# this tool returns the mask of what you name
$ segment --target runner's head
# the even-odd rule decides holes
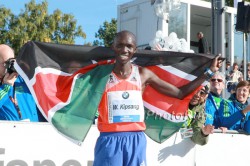
[[[112,45],[112,49],[114,50],[116,58],[116,61],[121,64],[125,64],[129,62],[130,62],[130,60],[136,51],[136,39],[134,34],[128,31],[122,31],[117,33],[114,39],[114,41]]]

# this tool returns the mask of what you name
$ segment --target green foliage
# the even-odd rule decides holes
[[[35,41],[48,42],[64,44],[74,44],[74,38],[79,37],[86,38],[86,34],[83,31],[81,26],[77,26],[77,21],[75,20],[73,15],[69,14],[64,14],[58,9],[53,12],[53,14],[48,15],[48,2],[45,0],[40,4],[36,4],[36,0],[32,0],[27,4],[25,6],[25,10],[20,12],[20,14],[16,16],[10,10],[0,6],[0,43],[9,44],[15,50],[16,54],[22,46],[27,42],[32,40]]]
[[[91,42],[88,42],[84,43],[84,46],[92,46],[92,43]]]
[[[110,22],[105,21],[102,26],[101,25],[98,31],[98,33],[95,33],[95,37],[99,39],[101,40],[95,40],[93,43],[93,45],[99,46],[103,45],[101,46],[110,47],[112,45],[113,39],[117,31],[117,20],[113,18]]]

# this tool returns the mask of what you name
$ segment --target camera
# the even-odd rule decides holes
[[[8,59],[5,63],[5,67],[8,73],[10,74],[17,71],[15,69],[14,66],[15,59],[13,58]]]

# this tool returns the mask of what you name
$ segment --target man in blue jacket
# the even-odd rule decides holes
[[[225,86],[225,78],[223,74],[219,72],[216,72],[210,80],[210,92],[206,101],[206,120],[205,124],[208,125],[212,125],[216,127],[214,128],[218,128],[219,126],[219,109],[222,101],[225,100],[221,95],[222,95],[222,91],[224,90]],[[224,109],[228,109],[228,106],[226,105],[225,104]]]
[[[14,58],[14,52],[8,45],[2,44],[0,46],[0,78],[1,82],[0,89],[0,120],[19,121],[30,121],[35,122],[42,121],[46,121],[40,113],[28,88],[23,79],[15,71],[12,64],[13,60],[10,62],[9,60],[13,58]],[[9,69],[14,69],[12,70],[7,70]]]

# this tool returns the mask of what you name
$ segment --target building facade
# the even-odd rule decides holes
[[[175,32],[179,38],[184,38],[189,44],[190,49],[195,51],[196,53],[198,49],[197,44],[198,41],[197,36],[197,32],[203,32],[204,36],[207,40],[210,49],[212,49],[212,16],[211,3],[209,2],[198,0],[188,1],[190,0],[182,0],[178,9],[173,10],[169,11],[167,20],[157,16],[155,10],[155,6],[152,0],[135,0],[118,6],[118,31],[124,30],[128,30],[134,33],[137,37],[137,43],[139,47],[143,48],[149,45],[149,43],[155,36],[157,31],[161,30],[163,32],[169,34],[172,32]],[[226,7],[224,8],[225,16],[225,34],[224,43],[225,55],[224,55],[231,64],[235,62],[241,63],[243,59],[243,54],[244,50],[243,45],[245,40],[243,40],[243,33],[235,30],[237,12],[237,8]],[[249,34],[247,40],[246,45],[246,52],[247,62],[250,61],[249,55],[250,45],[249,38],[250,40]],[[217,47],[216,43],[213,47]]]

